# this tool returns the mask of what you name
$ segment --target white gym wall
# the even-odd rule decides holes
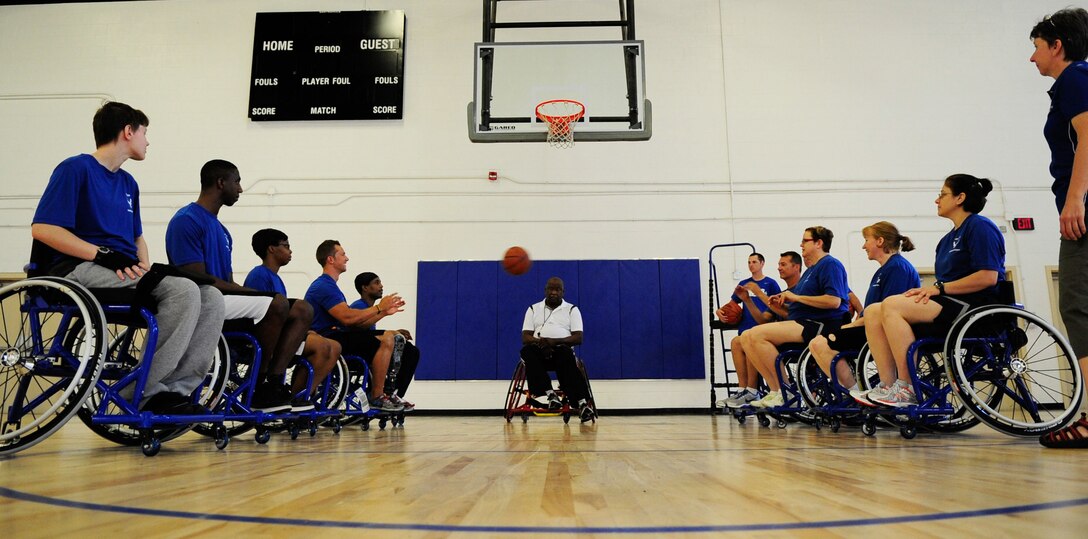
[[[239,281],[258,260],[247,247],[251,232],[270,225],[289,233],[296,257],[283,273],[290,293],[300,295],[320,271],[312,251],[323,238],[339,239],[352,259],[341,288],[352,298],[351,276],[370,270],[409,301],[408,309],[383,325],[414,330],[417,260],[497,260],[508,245],[521,244],[539,259],[700,258],[716,243],[751,242],[768,257],[769,276],[780,251],[797,250],[803,227],[822,224],[837,233],[832,252],[846,264],[854,290],[864,290],[876,266],[861,253],[860,228],[877,220],[890,219],[919,246],[908,258],[920,267],[932,267],[934,245],[950,224],[935,215],[933,201],[945,176],[956,171],[988,176],[997,186],[984,213],[1002,226],[1012,217],[1035,217],[1037,231],[1007,233],[1008,265],[1016,268],[1021,301],[1048,320],[1052,314],[1045,266],[1056,264],[1058,237],[1043,130],[1050,83],[1027,60],[1032,48],[1027,32],[1042,16],[1068,5],[1067,0],[771,0],[681,0],[636,2],[637,37],[646,42],[647,97],[653,102],[653,138],[647,142],[581,143],[566,151],[540,144],[471,144],[464,115],[472,94],[472,50],[481,35],[480,0],[340,1],[166,0],[0,7],[0,245],[0,273],[20,271],[30,252],[29,222],[53,167],[67,156],[94,150],[90,119],[104,98],[130,103],[150,116],[148,159],[124,166],[141,183],[145,232],[154,260],[165,261],[163,233],[175,210],[196,198],[199,167],[210,158],[226,158],[240,166],[245,192],[237,205],[220,213],[236,240],[234,263]],[[255,13],[267,11],[403,9],[407,17],[403,121],[252,122],[246,117]],[[700,407],[708,403],[707,381],[597,381],[594,390],[602,408]],[[417,382],[410,396],[422,408],[499,408],[506,382]],[[726,278],[745,267],[742,253],[718,265]],[[606,0],[586,18],[615,17],[616,1]],[[518,3],[520,9],[549,10],[550,2]]]

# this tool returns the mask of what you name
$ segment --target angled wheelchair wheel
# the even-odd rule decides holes
[[[820,368],[817,362],[807,349],[800,358],[798,381],[802,397],[809,407],[816,408],[826,406],[830,400],[829,396],[831,381]]]
[[[343,410],[347,396],[349,372],[347,361],[342,357],[340,357],[329,374],[326,381],[319,385],[315,400],[324,410]],[[331,426],[338,432],[342,422],[341,417],[328,417],[322,422],[322,426]]]
[[[979,419],[973,414],[969,410],[955,391],[948,391],[948,399],[954,411],[950,415],[943,417],[929,417],[924,422],[924,428],[934,432],[947,433],[962,432],[979,424]],[[948,390],[948,379],[943,351],[935,349],[923,349],[919,356],[917,363],[918,378],[943,391]]]
[[[983,422],[999,431],[1015,436],[1037,436],[1061,428],[1075,416],[1083,397],[1083,380],[1077,358],[1064,336],[1037,315],[1012,306],[990,305],[974,309],[956,321],[946,341],[946,357],[952,358],[945,366],[954,390],[969,410]]]
[[[369,399],[368,391],[369,381],[369,367],[363,359],[353,356],[342,356],[346,370],[347,385],[345,391],[345,397],[340,407],[345,413],[345,418],[340,422],[344,426],[362,424],[364,430],[369,430],[369,419],[366,413],[357,413],[362,409],[363,399]]]
[[[861,390],[866,391],[873,389],[879,385],[880,380],[878,371],[867,342],[860,350],[855,360],[855,378]],[[877,415],[873,417],[871,425],[874,433],[877,425],[884,426],[896,425],[888,416]]]
[[[109,324],[111,339],[107,352],[102,376],[79,411],[79,417],[91,430],[100,436],[117,444],[129,446],[142,446],[148,433],[133,425],[93,423],[92,419],[96,414],[113,415],[125,413],[114,401],[102,402],[107,393],[109,383],[131,372],[144,358],[147,329]],[[224,394],[228,380],[230,365],[229,351],[222,337],[218,344],[213,362],[204,381],[196,391],[194,397],[196,402],[209,409],[214,409]],[[160,442],[165,442],[181,436],[199,425],[180,425],[154,429],[149,433]],[[201,433],[214,438],[214,427],[209,425]]]
[[[84,287],[64,279],[49,278],[24,280],[0,288],[0,383],[0,455],[12,454],[36,445],[65,424],[78,409],[97,380],[102,368],[101,359],[105,349],[105,317],[98,303]]]
[[[526,399],[525,388],[526,381],[525,374],[525,361],[519,360],[511,379],[508,389],[504,411],[504,416],[507,422],[511,421],[517,408],[524,404]],[[527,416],[523,416],[523,420],[527,421]]]
[[[249,376],[253,358],[245,354],[251,351],[244,346],[233,346],[225,337],[221,337],[217,349],[217,361],[213,362],[212,370],[221,374],[216,379],[216,384],[221,386],[219,397],[215,399],[213,407],[200,402],[214,412],[228,415],[244,413],[235,405],[243,399],[242,388]],[[234,437],[245,433],[255,428],[252,422],[227,420],[222,424],[225,428],[227,437]],[[218,425],[199,423],[192,426],[192,430],[203,436],[215,438]],[[207,379],[204,387],[211,386]],[[218,358],[225,358],[225,361],[218,361]]]

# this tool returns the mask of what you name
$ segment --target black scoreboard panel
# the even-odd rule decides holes
[[[405,18],[403,10],[385,11],[256,13],[256,19],[248,117],[254,121],[403,119],[404,48]]]

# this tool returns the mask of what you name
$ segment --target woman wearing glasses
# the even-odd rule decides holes
[[[999,302],[997,283],[1005,279],[1005,245],[1001,232],[991,220],[979,214],[985,206],[987,194],[992,191],[992,183],[987,179],[964,174],[954,174],[946,179],[936,201],[938,215],[952,221],[953,229],[940,240],[936,249],[935,270],[937,280],[934,285],[912,289],[901,295],[893,296],[866,308],[864,319],[866,337],[881,379],[880,385],[869,392],[854,394],[860,404],[871,405],[875,403],[897,407],[916,405],[918,401],[909,376],[907,351],[915,336],[911,324],[934,323],[948,329],[956,318],[973,307]]]

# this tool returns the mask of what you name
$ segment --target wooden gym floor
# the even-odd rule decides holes
[[[1034,439],[1010,438],[981,425],[961,435],[921,435],[909,441],[888,429],[871,439],[848,427],[836,434],[794,424],[781,430],[717,415],[605,416],[595,425],[564,424],[559,417],[507,423],[500,417],[409,417],[405,429],[348,427],[337,436],[329,428],[294,441],[279,433],[265,446],[255,444],[251,433],[234,438],[224,451],[216,451],[211,441],[191,433],[165,445],[158,457],[146,458],[138,448],[123,448],[98,438],[75,419],[47,441],[0,463],[0,537],[197,537],[557,537],[568,534],[583,537],[793,537],[1083,537],[1088,526],[1088,451],[1043,449]]]

